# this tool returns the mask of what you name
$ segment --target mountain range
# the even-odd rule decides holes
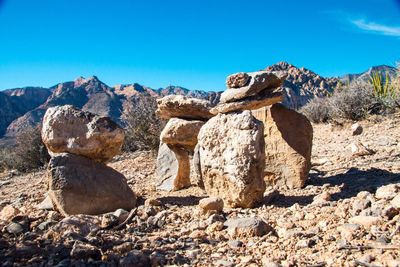
[[[33,87],[16,88],[0,91],[0,137],[14,138],[20,132],[28,127],[36,125],[41,122],[45,112],[49,107],[60,105],[70,104],[82,109],[104,116],[110,117],[117,122],[121,122],[121,115],[128,106],[138,101],[144,101],[148,98],[157,98],[172,94],[176,94],[209,100],[214,104],[218,104],[220,92],[193,91],[179,86],[169,86],[165,88],[154,89],[135,83],[122,85],[108,86],[95,76],[87,78],[79,77],[73,81],[63,82],[49,88]],[[280,62],[265,69],[274,72],[283,72],[287,77],[282,86],[285,92],[284,105],[296,109],[300,108],[314,97],[322,97],[332,92],[339,82],[359,80],[366,80],[370,73],[374,71],[383,71],[394,75],[396,69],[388,66],[380,66],[374,67],[365,72],[358,74],[351,74],[335,78],[325,78],[305,68],[298,68],[286,62]]]

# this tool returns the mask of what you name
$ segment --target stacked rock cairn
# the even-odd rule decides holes
[[[48,108],[43,119],[42,134],[42,139],[48,150],[51,157],[48,167],[48,184],[49,190],[48,195],[56,209],[65,215],[78,214],[87,214],[96,215],[121,209],[130,210],[136,206],[136,196],[129,186],[125,177],[120,173],[105,164],[120,152],[125,136],[123,129],[110,119],[79,110],[69,105]]]
[[[228,76],[226,83],[228,88],[221,94],[219,103],[213,107],[209,101],[179,96],[168,96],[158,100],[157,115],[169,120],[160,137],[161,144],[158,152],[156,188],[160,190],[178,190],[193,185],[201,186],[209,196],[221,198],[228,207],[253,207],[262,200],[266,186],[293,188],[304,187],[310,168],[313,129],[306,117],[278,103],[283,100],[283,89],[284,75],[267,71],[249,73],[238,73]]]

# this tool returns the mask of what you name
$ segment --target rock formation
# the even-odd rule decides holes
[[[311,165],[311,156],[313,132],[312,126],[308,119],[303,115],[293,110],[287,108],[281,104],[275,104],[270,107],[265,107],[258,110],[252,111],[255,117],[264,123],[265,151],[265,169],[264,176],[265,182],[269,185],[275,185],[279,187],[298,188],[303,187],[308,176]]]
[[[204,123],[203,121],[194,120],[192,121],[176,118],[171,118],[168,122],[162,132],[160,137],[162,142],[171,145],[180,145],[189,148],[193,150],[197,143],[197,135]]]
[[[189,98],[182,96],[170,95],[157,100],[158,107],[156,111],[157,115],[164,119],[176,118],[189,119],[194,119],[207,120],[213,116],[210,112],[211,104],[209,101],[195,98]]]
[[[103,163],[119,153],[124,139],[124,131],[107,117],[100,117],[88,112],[83,112],[69,105],[48,109],[44,117],[42,132],[43,141],[52,156],[48,169],[49,196],[57,209],[64,214],[99,214],[114,211],[120,208],[130,210],[136,205],[136,196],[128,185],[125,177]]]
[[[252,207],[262,198],[265,188],[265,184],[263,180],[264,158],[265,158],[264,151],[263,125],[251,115],[250,111],[246,111],[238,113],[219,114],[208,121],[201,129],[199,135],[199,144],[200,162],[202,178],[206,192],[211,196],[221,197],[228,206],[235,207]]]
[[[185,96],[166,96],[157,101],[158,105],[157,114],[163,118],[170,118],[162,132],[160,138],[160,146],[157,159],[157,175],[156,188],[159,190],[173,191],[188,187],[193,183],[199,185],[199,178],[197,178],[191,183],[191,173],[194,174],[192,161],[195,147],[197,143],[197,137],[201,127],[204,125],[204,121],[213,115],[210,113],[211,103],[205,100],[183,97]]]
[[[107,117],[101,117],[88,112],[81,111],[69,105],[59,107],[49,108],[46,113],[43,120],[42,134],[42,138],[50,153],[59,153],[66,152],[87,157],[100,162],[104,162],[109,160],[119,153],[124,140],[124,132],[117,124]]]
[[[50,178],[49,185],[49,195],[57,208],[61,210],[64,214],[99,214],[114,211],[120,208],[127,210],[132,209],[136,203],[136,197],[128,185],[125,177],[114,169],[85,157],[68,153],[63,153],[51,158],[49,165],[49,174]]]
[[[161,134],[161,144],[157,161],[158,180],[157,189],[178,190],[193,184],[203,187],[209,196],[221,198],[226,205],[232,207],[254,207],[263,197],[266,185],[293,188],[304,187],[310,168],[313,128],[306,117],[277,103],[283,101],[283,89],[281,85],[285,80],[287,73],[276,71],[261,71],[249,73],[237,73],[227,77],[227,90],[221,94],[220,101],[215,107],[203,100],[191,99],[180,96],[169,96],[158,100],[157,115],[170,119]]]
[[[195,173],[199,173],[205,189],[209,195],[222,198],[226,205],[233,207],[252,207],[262,199],[265,188],[264,175],[265,156],[264,133],[263,124],[254,117],[249,110],[273,104],[282,100],[282,90],[277,89],[284,79],[266,71],[250,73],[238,73],[227,77],[227,90],[221,94],[221,102],[210,111],[217,116],[212,118],[201,128],[198,138],[197,156],[199,159],[195,165]]]

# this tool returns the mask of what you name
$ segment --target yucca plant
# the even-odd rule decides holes
[[[370,76],[370,82],[373,87],[374,95],[380,98],[384,98],[388,97],[393,96],[394,92],[395,91],[393,86],[391,83],[390,78],[388,73],[387,72],[384,79],[383,76],[379,71],[375,72],[372,72]]]

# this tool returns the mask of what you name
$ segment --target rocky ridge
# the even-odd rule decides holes
[[[0,100],[2,104],[0,110],[2,114],[0,121],[0,137],[5,134],[9,137],[13,137],[27,127],[39,124],[47,108],[58,105],[73,105],[80,109],[92,112],[99,115],[111,117],[114,121],[119,122],[121,118],[121,112],[131,103],[137,101],[146,101],[146,97],[152,97],[157,98],[169,95],[182,95],[191,98],[197,98],[209,100],[213,106],[218,103],[220,92],[193,91],[177,86],[169,86],[165,88],[153,89],[136,83],[123,85],[109,86],[100,81],[97,76],[87,78],[80,77],[73,81],[61,83],[49,88],[33,88],[11,89],[0,92]],[[324,96],[336,86],[338,79],[326,79],[304,68],[298,68],[286,62],[281,62],[267,68],[267,70],[276,72],[288,76],[282,86],[284,94],[284,104],[288,107],[296,109],[301,107],[314,97]],[[10,95],[13,99],[11,103]]]

